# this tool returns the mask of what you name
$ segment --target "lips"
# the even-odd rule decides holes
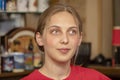
[[[60,52],[65,54],[69,52],[70,49],[68,48],[61,48],[57,50],[61,51]]]

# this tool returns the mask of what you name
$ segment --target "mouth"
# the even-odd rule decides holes
[[[71,50],[68,48],[61,48],[56,50],[58,50],[58,51],[65,54],[69,52]]]

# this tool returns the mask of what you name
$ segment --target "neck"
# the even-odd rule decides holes
[[[39,71],[46,76],[55,80],[62,80],[66,78],[70,73],[71,68],[70,67],[70,61],[63,63],[53,62],[55,61],[49,60],[45,60],[45,63],[42,68],[41,67]]]

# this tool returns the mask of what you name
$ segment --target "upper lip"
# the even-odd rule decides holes
[[[60,48],[57,50],[70,50],[70,48]]]

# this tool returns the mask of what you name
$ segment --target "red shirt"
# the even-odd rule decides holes
[[[110,79],[106,76],[95,70],[91,69],[78,66],[71,66],[71,72],[69,76],[65,79],[63,80],[112,80]],[[32,73],[25,77],[20,80],[54,80],[52,79],[47,77],[41,73],[37,70],[34,70]]]

